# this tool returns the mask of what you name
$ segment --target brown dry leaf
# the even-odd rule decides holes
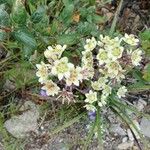
[[[77,24],[80,20],[80,14],[81,13],[78,12],[74,13],[73,18],[72,16],[73,21],[77,22]]]

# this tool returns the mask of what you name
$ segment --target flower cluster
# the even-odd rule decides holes
[[[84,103],[85,101],[85,108],[90,111],[96,111],[97,107],[101,107],[106,105],[109,101],[110,96],[115,93],[115,95],[119,98],[125,97],[127,91],[126,87],[122,85],[122,81],[125,77],[128,67],[134,67],[139,65],[142,58],[142,51],[138,48],[137,48],[139,44],[139,40],[133,35],[124,34],[126,35],[120,38],[118,37],[113,38],[106,36],[101,35],[97,41],[93,36],[91,39],[87,39],[83,48],[81,62],[76,66],[72,63],[71,63],[67,57],[62,54],[66,50],[67,46],[63,45],[64,46],[58,45],[50,46],[45,50],[44,55],[48,61],[48,65],[43,62],[36,65],[38,70],[36,74],[39,78],[39,82],[43,85],[42,90],[45,90],[48,96],[53,96],[58,95],[59,98],[62,95],[63,98],[69,99],[69,97],[73,97],[78,93],[84,94],[85,98]],[[87,86],[86,82],[88,84],[88,88]]]

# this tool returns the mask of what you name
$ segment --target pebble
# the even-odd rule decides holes
[[[6,80],[6,81],[3,88],[7,91],[11,91],[15,89],[16,88],[13,82],[9,80]]]
[[[125,136],[126,134],[126,133],[124,129],[120,127],[120,124],[113,124],[110,129],[110,131],[114,133],[116,135],[117,134],[121,136]]]
[[[134,138],[132,133],[130,129],[127,129],[127,131],[128,137],[130,141],[134,141]]]
[[[125,142],[118,145],[118,149],[121,150],[126,150],[133,147],[134,143],[133,141],[128,141],[130,142]]]
[[[37,121],[39,117],[39,113],[38,109],[35,104],[30,101],[26,101],[23,107],[21,107],[21,110],[26,110],[28,109],[30,110],[24,112],[20,115],[14,116],[7,120],[4,124],[4,126],[10,134],[13,134],[11,135],[17,138],[23,138],[27,136],[29,132],[34,131],[32,132],[37,132],[38,126],[38,125]],[[29,109],[29,105],[30,105],[30,109]]]
[[[128,138],[126,135],[122,140],[123,144],[125,142],[127,142]]]
[[[150,120],[147,119],[143,117],[141,121],[140,126],[141,131],[143,134],[144,135],[150,138]]]
[[[138,110],[141,111],[142,111],[147,104],[146,101],[142,100],[144,99],[139,99],[136,105]]]

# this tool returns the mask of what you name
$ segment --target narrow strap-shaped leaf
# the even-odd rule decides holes
[[[74,118],[66,122],[62,125],[57,127],[52,131],[50,132],[50,136],[54,136],[53,135],[58,133],[62,131],[76,122],[78,122],[80,118],[81,119],[85,114],[85,112],[82,113]]]
[[[102,127],[101,129],[102,123],[100,111],[100,109],[98,106],[97,110],[96,121],[97,128],[98,138],[99,149],[102,150],[103,150],[103,145],[102,132]]]
[[[86,141],[85,141],[83,146],[83,150],[87,150],[92,138],[94,134],[94,132],[96,125],[96,119],[92,124],[91,129],[87,137]]]

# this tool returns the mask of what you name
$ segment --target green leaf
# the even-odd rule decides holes
[[[150,63],[146,65],[144,70],[143,73],[143,77],[146,81],[150,82]]]
[[[94,132],[96,125],[96,120],[92,123],[91,124],[91,128],[89,132],[86,140],[85,141],[83,146],[83,150],[87,150],[89,145],[91,142],[92,138],[94,134]]]
[[[102,127],[101,129],[102,125],[102,118],[100,109],[98,106],[97,110],[96,119],[96,124],[98,136],[98,142],[99,148],[103,149],[103,141],[102,136],[103,138]]]
[[[74,6],[75,5],[72,4],[68,5],[64,8],[59,17],[60,21],[62,21],[66,26],[70,24],[71,21],[72,23],[72,18],[74,10]]]
[[[149,57],[150,55],[150,40],[144,40],[146,41],[142,41],[142,47],[145,52],[146,55],[144,56]]]
[[[58,21],[54,19],[51,25],[51,32],[50,30],[51,34],[53,34],[59,31],[59,22]]]
[[[33,50],[37,48],[37,44],[35,39],[33,35],[31,33],[27,28],[20,28],[16,30],[13,32],[13,34],[14,38],[19,42],[30,49],[30,50],[34,51]]]
[[[82,22],[80,23],[79,24],[77,28],[78,33],[79,33],[86,36],[87,35],[91,35],[92,32],[97,32],[97,28],[95,24],[87,22],[82,23],[84,22]]]
[[[9,25],[9,15],[5,10],[5,5],[0,5],[0,26],[4,26],[2,27],[7,26]]]
[[[128,110],[132,112],[137,113],[135,114],[139,117],[144,117],[148,119],[150,119],[150,115],[140,111],[136,108],[137,107],[133,105],[129,103],[130,104],[125,104],[127,103],[120,101],[118,98],[117,100],[115,96],[112,100],[111,98],[111,103],[114,103],[111,105],[115,104],[113,105],[117,105],[121,108],[120,109],[124,110],[122,109],[127,110]]]
[[[53,135],[58,133],[62,131],[66,128],[70,126],[76,122],[78,122],[84,115],[85,117],[85,112],[82,113],[72,119],[68,121],[64,122],[64,124],[55,128],[50,134],[50,136],[54,136]]]
[[[0,27],[3,28],[7,28],[9,25],[9,16],[7,12],[5,10],[5,5],[0,5]],[[0,41],[2,41],[6,38],[7,34],[5,31],[6,30],[0,29]]]
[[[99,15],[95,14],[91,17],[93,17],[93,22],[96,23],[103,23],[105,20],[105,18]]]
[[[89,0],[89,4],[91,5],[95,5],[96,1],[97,0]]]
[[[4,32],[4,31],[0,29],[0,41],[4,41],[5,40],[7,36],[6,32]]]
[[[140,33],[141,42],[143,50],[145,51],[147,57],[148,56],[149,58],[150,54],[150,29],[145,30],[144,32]]]
[[[31,21],[34,23],[39,23],[42,19],[44,16],[45,14],[46,16],[46,12],[47,8],[46,6],[39,6],[35,12],[31,15]]]
[[[31,68],[31,64],[27,61],[21,61],[16,64],[14,64],[13,68],[7,71],[6,70],[5,77],[6,79],[10,79],[10,80],[14,81],[15,85],[15,86],[17,89],[20,88],[25,87],[23,86],[28,85],[32,83],[33,83],[36,77],[35,77],[33,69]]]
[[[77,43],[77,42],[79,39],[79,34],[75,33],[71,33],[73,34],[66,34],[60,35],[57,39],[57,43],[61,44],[72,45],[76,43]]]
[[[133,72],[133,76],[136,80],[137,78],[137,81],[143,84],[146,82],[143,80],[143,76],[141,71],[138,69],[134,69]]]
[[[29,58],[30,55],[31,57],[31,55],[33,51],[34,50],[30,47],[26,45],[23,45],[22,49],[22,53],[21,53],[23,57],[25,57]]]
[[[145,31],[140,33],[140,38],[143,40],[150,40],[150,29],[146,29]]]
[[[15,0],[13,4],[11,16],[11,19],[16,23],[20,25],[24,25],[26,22],[27,17],[27,13],[25,9],[24,2],[21,0]]]
[[[63,0],[64,6],[68,7],[67,6],[71,4],[72,4],[72,0]]]
[[[150,85],[147,85],[140,82],[138,82],[136,83],[131,85],[127,87],[130,93],[131,92],[136,93],[144,91],[149,91],[150,89]]]

